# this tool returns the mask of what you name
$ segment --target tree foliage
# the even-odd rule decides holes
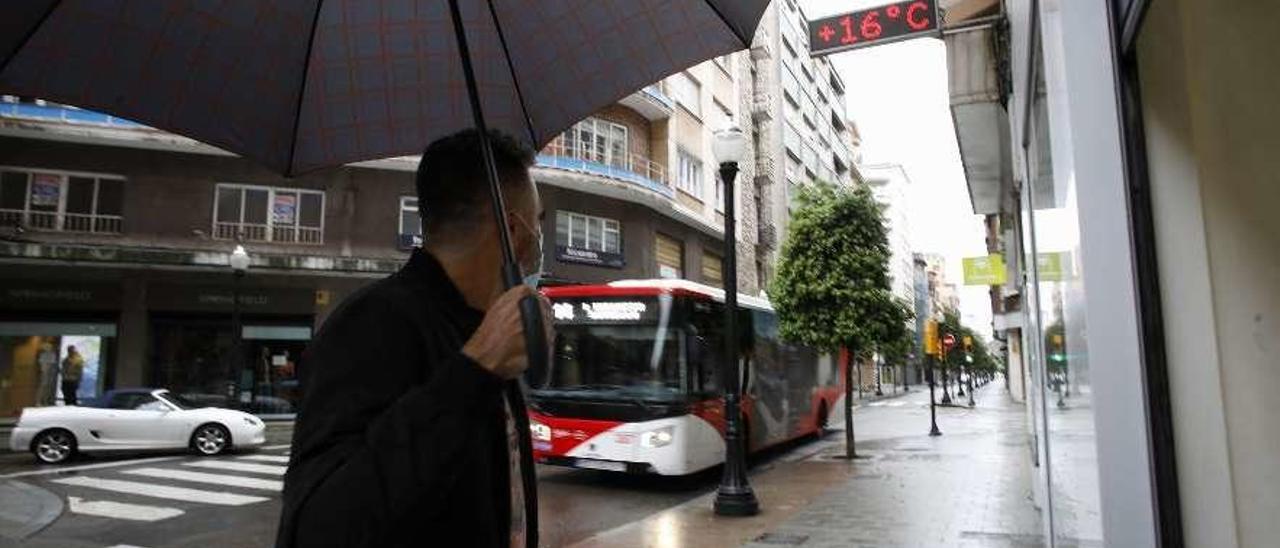
[[[991,355],[984,341],[977,332],[962,323],[957,312],[953,310],[946,310],[943,315],[943,319],[939,324],[939,330],[941,334],[951,333],[957,338],[957,345],[947,355],[946,362],[948,366],[961,367],[971,367],[976,371],[996,372],[999,368],[999,364]],[[967,336],[972,342],[967,355],[973,359],[971,364],[966,362],[966,350],[963,342]]]
[[[891,254],[882,207],[867,187],[845,188],[821,182],[801,189],[781,254],[777,273],[769,293],[778,313],[781,336],[787,340],[832,352],[844,347],[860,353],[908,338],[907,323],[914,315],[908,302],[893,295],[888,267]]]

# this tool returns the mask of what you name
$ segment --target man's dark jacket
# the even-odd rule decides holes
[[[507,546],[510,532],[510,491],[502,382],[459,351],[484,316],[468,305],[433,257],[417,249],[404,269],[352,296],[329,317],[308,350],[301,371],[303,398],[296,422],[289,469],[285,477],[284,504],[277,541],[277,548],[330,546]]]

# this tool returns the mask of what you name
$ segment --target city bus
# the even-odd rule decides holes
[[[551,300],[556,332],[553,355],[545,370],[528,371],[529,413],[535,461],[546,464],[637,474],[686,475],[718,465],[725,456],[723,394],[719,371],[724,348],[724,291],[684,280],[636,280],[597,285],[559,286],[541,290]],[[739,295],[738,323],[741,344],[737,375],[741,377],[743,417],[748,451],[755,451],[821,432],[842,393],[840,361],[807,347],[789,344],[779,339],[776,314],[765,299]]]

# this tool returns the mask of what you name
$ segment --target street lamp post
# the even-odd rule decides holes
[[[968,373],[966,377],[966,382],[968,386],[968,406],[972,408],[975,407],[975,402],[973,392],[973,383],[972,385],[973,373],[972,368],[973,360],[972,356],[966,353],[966,369]]]
[[[941,404],[948,405],[952,403],[952,399],[948,387],[948,375],[947,362],[948,352],[945,346],[941,354],[942,386],[942,393]]]
[[[936,418],[936,405],[934,392],[935,386],[935,369],[932,365],[932,359],[926,355],[925,361],[930,365],[927,372],[928,387],[929,385],[930,405],[931,429],[929,433],[930,436],[940,436],[942,434],[937,425]]]
[[[877,356],[872,359],[876,359],[875,366],[875,379],[876,383],[875,394],[877,396],[883,396],[882,385],[882,377],[884,369],[884,365],[881,357]]]
[[[238,398],[241,390],[240,384],[244,376],[245,366],[242,345],[242,331],[240,287],[250,262],[250,258],[243,246],[238,244],[231,253],[229,259],[229,265],[233,272],[232,318],[233,340],[232,360],[231,367],[233,378],[231,379],[232,397]],[[251,388],[250,403],[252,402],[252,385]]]
[[[714,510],[717,515],[736,516],[749,516],[759,513],[759,504],[745,474],[745,452],[740,405],[740,383],[738,362],[740,345],[736,323],[737,305],[736,229],[734,181],[739,170],[739,164],[745,152],[746,138],[741,129],[732,127],[716,131],[712,149],[719,164],[719,173],[723,184],[724,234],[725,338],[725,350],[721,368],[724,390],[726,454],[722,477],[714,503]]]

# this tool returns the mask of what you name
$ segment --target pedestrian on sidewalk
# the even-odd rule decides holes
[[[73,406],[78,405],[77,393],[82,377],[85,361],[82,356],[73,345],[67,348],[68,356],[61,362],[61,390],[65,405]]]
[[[424,150],[416,180],[425,241],[399,272],[355,294],[333,312],[309,348],[299,369],[304,393],[297,418],[277,540],[278,548],[322,546],[431,546],[524,547],[526,499],[520,472],[520,453],[514,413],[524,413],[504,397],[503,382],[518,377],[528,365],[518,302],[536,292],[528,283],[503,291],[499,235],[490,209],[479,132],[470,130],[435,141]],[[510,137],[494,133],[489,137],[509,210],[505,224],[524,273],[541,273],[541,204],[528,170],[534,155]],[[549,302],[540,297],[548,338],[551,324]]]

